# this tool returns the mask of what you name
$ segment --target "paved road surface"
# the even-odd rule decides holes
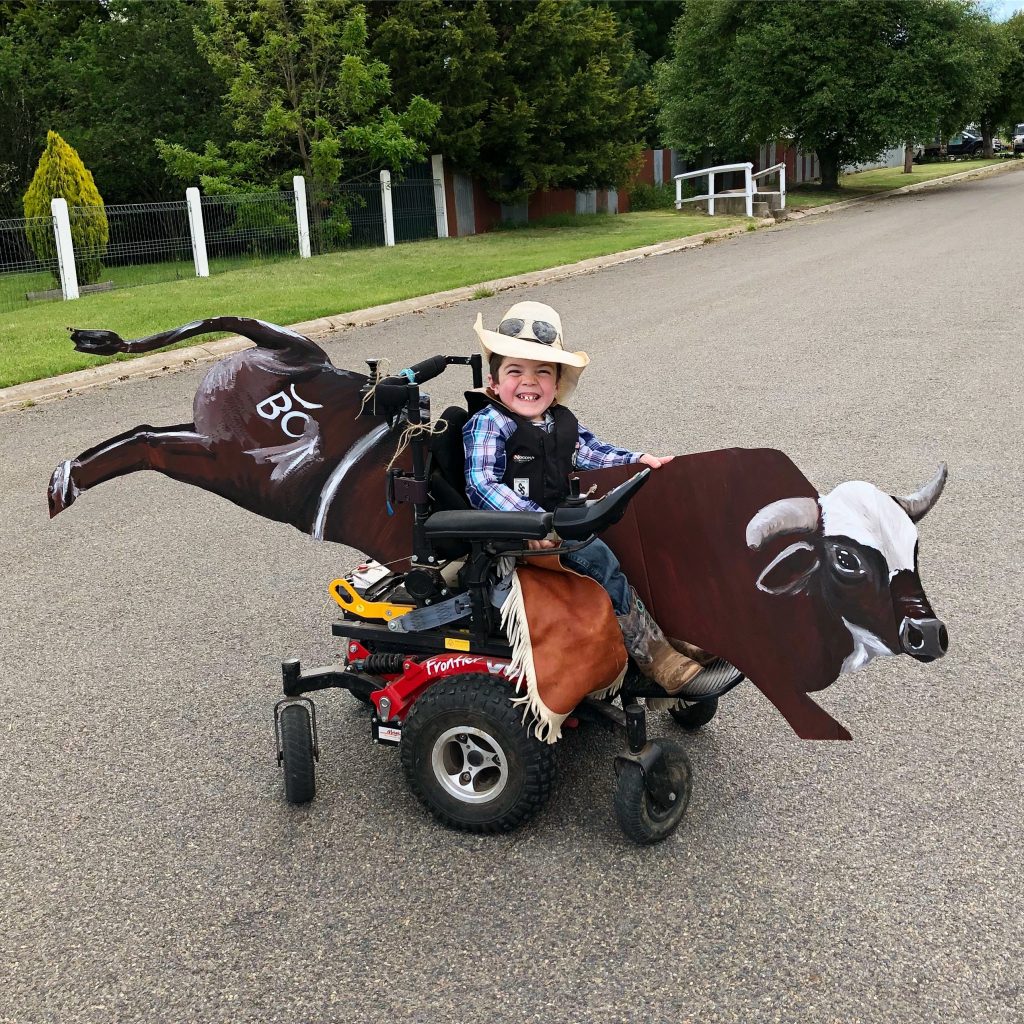
[[[5,576],[2,591],[3,786],[0,826],[0,1022],[53,1022],[670,1021],[1012,1022],[1024,1018],[1021,945],[1022,839],[1021,589],[1024,175],[1012,174],[867,206],[530,292],[561,309],[570,342],[592,353],[575,408],[600,435],[659,452],[765,445],[781,447],[822,490],[854,477],[907,493],[949,461],[948,492],[922,527],[921,576],[953,639],[950,656],[931,667],[891,658],[833,686],[821,700],[855,735],[852,744],[803,744],[753,688],[737,691],[691,747],[698,783],[686,824],[663,846],[639,850],[620,836],[611,813],[613,738],[589,730],[560,745],[562,778],[550,806],[534,824],[506,838],[470,838],[435,827],[405,789],[395,752],[369,746],[364,720],[346,693],[323,698],[320,794],[307,810],[285,806],[269,730],[282,656],[332,661],[325,583],[357,557],[150,473],[99,487],[51,524],[45,517],[45,484],[56,462],[136,423],[187,421],[199,370],[122,386],[5,416],[0,491]],[[469,350],[476,311],[494,322],[515,296],[506,295],[338,335],[329,348],[337,364],[358,367],[366,356],[391,354],[400,365],[438,351]]]

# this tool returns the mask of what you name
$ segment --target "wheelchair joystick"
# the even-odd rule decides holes
[[[571,476],[569,480],[570,491],[568,495],[561,504],[568,507],[579,507],[585,505],[587,499],[587,495],[581,495],[581,484],[579,476]]]

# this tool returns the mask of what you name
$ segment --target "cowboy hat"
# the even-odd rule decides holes
[[[508,357],[561,364],[561,370],[556,396],[557,401],[564,402],[575,388],[580,375],[590,360],[585,352],[571,352],[564,349],[560,316],[550,305],[532,301],[523,301],[515,304],[504,314],[496,332],[484,329],[481,313],[477,318],[474,328],[480,341],[485,360],[489,361],[492,353]]]

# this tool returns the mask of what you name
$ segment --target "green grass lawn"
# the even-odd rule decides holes
[[[0,388],[113,361],[74,352],[65,327],[108,328],[127,338],[143,336],[193,320],[218,315],[251,316],[284,325],[550,267],[742,223],[743,219],[661,210],[640,213],[580,216],[567,225],[563,217],[556,226],[534,226],[461,238],[408,243],[392,248],[361,249],[302,260],[288,260],[212,274],[208,279],[187,278],[87,295],[73,302],[43,302],[13,311],[0,311]]]
[[[983,159],[940,162],[914,165],[911,175],[903,173],[902,168],[882,168],[841,175],[839,190],[824,190],[815,185],[800,185],[787,190],[786,203],[788,208],[798,209],[823,205],[899,188],[914,183],[1004,162],[1000,157],[988,160]]]
[[[187,261],[173,260],[136,266],[104,267],[100,283],[110,282],[118,288],[164,283],[195,278],[194,261],[189,257]],[[0,274],[0,313],[17,311],[40,302],[61,300],[34,299],[30,304],[26,302],[26,293],[60,290],[59,280],[47,272],[23,272],[10,274]],[[258,262],[269,263],[290,257],[269,255],[261,260],[244,257],[213,258],[209,260],[211,274],[247,268]]]

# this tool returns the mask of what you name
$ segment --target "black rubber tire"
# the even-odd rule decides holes
[[[417,699],[404,724],[400,750],[403,769],[412,792],[439,822],[456,830],[480,833],[498,833],[512,830],[538,813],[550,796],[557,768],[552,746],[535,738],[522,719],[522,711],[511,704],[512,691],[505,681],[486,674],[468,674],[435,683]],[[479,731],[503,751],[504,788],[491,799],[485,797],[474,803],[452,794],[436,775],[432,759],[435,749],[447,750],[442,739],[446,733],[461,727]]]
[[[681,708],[670,708],[669,712],[673,719],[684,729],[688,731],[696,731],[700,729],[714,718],[718,709],[718,697],[708,700],[688,704]]]
[[[692,770],[686,753],[681,745],[671,740],[656,740],[664,753],[663,770],[667,770],[676,796],[674,802],[668,807],[659,806],[647,791],[639,764],[628,762],[622,765],[617,782],[614,803],[616,817],[625,835],[640,845],[649,845],[664,840],[676,829],[687,809],[692,791]]]
[[[307,708],[300,704],[290,704],[282,709],[280,717],[281,737],[286,800],[292,804],[307,803],[313,799],[316,786],[312,731],[310,714]]]

